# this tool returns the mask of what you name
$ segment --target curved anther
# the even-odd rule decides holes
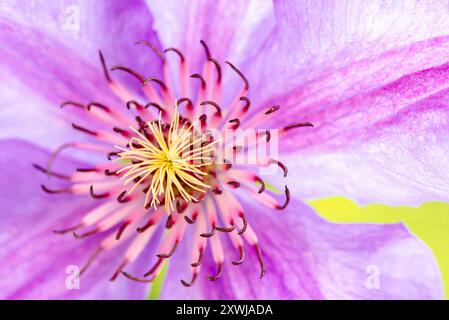
[[[164,259],[168,258],[172,256],[176,250],[178,246],[179,242],[180,241],[176,240],[172,248],[169,253],[165,254],[157,254],[157,257]]]
[[[204,248],[200,248],[199,250],[199,254],[198,259],[196,262],[192,263],[191,264],[192,267],[197,267],[201,265],[202,260],[204,256]]]
[[[223,191],[218,187],[216,187],[211,190],[211,191],[215,194],[219,195],[223,193]]]
[[[269,142],[271,138],[271,134],[270,130],[267,129],[265,132],[266,138],[266,142]]]
[[[207,100],[200,103],[201,106],[209,105],[213,106],[216,110],[216,111],[215,115],[219,117],[223,116],[222,115],[222,112],[220,106],[216,103],[213,101]]]
[[[59,230],[53,230],[53,233],[58,234],[64,234],[70,232],[72,232],[84,226],[82,225],[84,224],[79,223],[81,224],[78,224],[74,226],[67,228]]]
[[[245,252],[243,246],[239,246],[239,252],[240,256],[239,260],[233,261],[232,262],[233,265],[239,265],[243,263],[245,259]]]
[[[234,124],[232,126],[233,131],[234,130],[236,130],[240,125],[240,120],[237,118],[233,119],[232,119],[227,122]]]
[[[247,112],[249,109],[251,105],[251,102],[249,98],[243,96],[239,98],[239,100],[244,102],[245,104],[242,109],[243,109],[243,112]]]
[[[279,105],[275,105],[271,107],[263,114],[267,115],[271,114],[279,110],[280,108],[280,106]]]
[[[113,131],[125,137],[129,137],[130,135],[131,134],[127,131],[123,129],[117,127],[113,127]]]
[[[134,281],[144,283],[150,283],[154,281],[154,277],[147,279],[137,277],[130,274],[124,271],[121,271],[121,274],[125,276],[127,278]]]
[[[177,102],[178,108],[181,103],[187,102],[187,107],[191,109],[192,107],[193,109],[193,104],[191,100],[189,98],[185,97],[178,99]]]
[[[63,102],[60,106],[61,110],[63,107],[64,109],[64,107],[69,105],[84,109],[86,107],[81,103],[80,103],[73,101],[67,101]]]
[[[127,226],[129,226],[130,222],[131,221],[124,221],[120,226],[116,234],[115,240],[120,240],[121,237]]]
[[[47,193],[51,194],[64,193],[71,192],[71,190],[70,188],[66,189],[50,189],[46,187],[46,186],[42,184],[41,186],[42,190],[46,192]]]
[[[122,262],[116,270],[109,280],[111,281],[115,281],[119,274],[122,272],[123,268],[127,266],[128,262],[126,260]]]
[[[221,67],[219,63],[216,59],[212,58],[207,59],[214,64],[216,69],[217,75],[217,83],[221,83],[222,78],[222,74]]]
[[[190,216],[184,215],[184,217],[185,221],[189,224],[194,224],[196,222],[196,218],[191,217],[193,218],[188,217]]]
[[[142,84],[142,87],[146,86],[149,82],[154,82],[160,86],[160,87],[163,91],[167,91],[168,89],[164,82],[161,80],[155,77],[149,77],[144,80]]]
[[[171,214],[167,217],[167,218],[165,226],[166,229],[169,229],[174,225],[175,221],[174,223],[173,218]]]
[[[196,74],[193,74],[189,77],[194,78],[195,78],[200,80],[202,89],[205,89],[206,87],[206,82],[204,78],[199,74],[195,73]]]
[[[154,45],[145,40],[141,40],[137,42],[136,41],[135,45],[140,45],[138,44],[144,45],[150,48],[158,57],[164,64],[165,62],[165,58],[162,52]]]
[[[312,123],[308,122],[302,122],[304,123],[299,123],[291,125],[289,125],[283,128],[284,131],[287,131],[295,128],[304,127],[314,127],[314,125]]]
[[[95,259],[102,251],[103,249],[102,247],[98,247],[91,255],[88,259],[87,261],[81,269],[79,274],[80,276],[85,273],[85,272]]]
[[[116,175],[117,171],[112,171],[108,169],[105,169],[104,174],[107,176],[112,176]]]
[[[98,171],[97,168],[77,168],[76,171],[78,172],[82,172],[86,173],[91,172],[96,172]]]
[[[185,202],[181,204],[181,202],[180,201],[176,201],[176,209],[179,214],[182,214],[184,212],[188,205]]]
[[[257,176],[253,179],[261,185],[258,191],[259,194],[263,192],[264,192],[266,187],[264,181],[259,177]]]
[[[93,189],[93,185],[91,185],[90,188],[90,194],[92,198],[97,199],[101,199],[109,197],[110,193],[108,192],[103,193],[99,194],[95,194]]]
[[[134,100],[131,100],[126,103],[126,107],[129,111],[133,105],[135,107],[137,108],[135,109],[139,108],[143,108],[143,106],[141,104]]]
[[[238,229],[238,234],[241,235],[246,231],[248,224],[247,220],[243,213],[240,213],[240,217],[242,220],[243,225],[241,229],[239,231]]]
[[[218,270],[216,275],[214,276],[208,276],[208,279],[211,281],[215,281],[219,279],[222,275],[223,271],[223,263],[219,263],[218,266]]]
[[[99,55],[103,70],[106,80],[110,83],[112,82],[112,80],[109,74],[108,68],[107,68],[105,60],[103,55],[101,51],[99,49]]]
[[[73,236],[77,239],[82,239],[95,234],[99,231],[97,229],[93,229],[93,230],[85,232],[86,233],[80,234],[79,234],[75,232],[73,232]]]
[[[216,230],[215,225],[212,225],[212,230],[209,232],[200,234],[201,237],[207,237],[205,238],[212,237],[214,235]]]
[[[156,271],[159,267],[163,260],[163,258],[159,258],[158,260],[147,273],[146,273],[142,276],[146,277],[150,275],[151,275],[156,272]]]
[[[74,129],[85,133],[91,135],[96,136],[97,134],[97,132],[90,130],[75,124],[76,123],[72,123],[72,128],[74,128]]]
[[[111,71],[120,70],[128,73],[133,76],[139,80],[142,85],[145,80],[145,78],[141,75],[135,71],[127,67],[126,67],[119,65],[111,68]]]
[[[204,49],[206,56],[206,57],[208,60],[211,59],[211,54],[209,48],[205,42],[204,40],[200,40],[200,42]]]
[[[284,175],[284,177],[287,177],[288,172],[288,168],[283,163],[279,161],[274,159],[270,159],[269,163],[271,164],[275,164],[280,167],[283,171]]]
[[[187,282],[182,279],[180,280],[183,286],[188,287],[192,286],[195,282],[197,278],[197,272],[194,272],[192,276],[192,278],[190,282]]]
[[[125,203],[130,201],[131,200],[130,197],[126,197],[126,195],[127,191],[123,191],[123,193],[122,191],[118,197],[117,196],[117,201],[120,203]]]
[[[139,233],[141,233],[145,231],[149,228],[154,225],[154,221],[153,218],[150,218],[147,222],[146,224],[141,227],[139,227],[135,230]]]
[[[164,50],[164,53],[170,52],[174,52],[179,56],[181,63],[184,63],[185,62],[185,58],[183,54],[182,55],[181,51],[176,48],[170,47],[172,48],[168,48]]]
[[[246,91],[249,90],[249,82],[242,72],[230,62],[228,61],[224,62],[229,65],[240,77],[243,81],[245,85],[245,87],[244,87]]]
[[[153,107],[157,109],[158,111],[163,113],[164,115],[166,112],[164,108],[163,108],[158,104],[154,102],[150,102],[145,105],[145,109],[148,109],[149,107]]]
[[[215,228],[217,231],[229,233],[235,230],[237,225],[233,224],[229,227],[215,227]]]
[[[88,111],[90,111],[92,107],[96,107],[103,110],[104,111],[109,112],[110,110],[110,108],[100,103],[96,102],[92,102],[88,104],[86,108],[87,108]]]
[[[226,183],[234,188],[239,188],[241,184],[237,181],[236,181],[232,180],[234,181],[229,181]]]
[[[119,152],[109,152],[107,155],[107,159],[110,160],[112,160],[112,156],[116,156],[119,157]]]
[[[70,176],[58,173],[52,171],[48,171],[47,169],[37,164],[33,163],[32,166],[37,170],[50,176],[66,180],[70,179]]]
[[[261,269],[260,278],[261,279],[264,275],[266,271],[265,265],[262,254],[261,250],[258,244],[255,245],[255,246],[257,254]]]
[[[285,209],[289,203],[290,199],[290,194],[289,190],[287,186],[285,186],[285,200],[283,205],[278,205],[277,204],[276,209],[281,210]]]

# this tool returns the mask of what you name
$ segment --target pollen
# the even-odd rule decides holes
[[[151,207],[155,208],[164,203],[167,214],[173,211],[175,199],[179,196],[186,202],[198,201],[196,194],[200,195],[206,192],[210,187],[205,181],[208,174],[208,170],[213,164],[213,151],[218,140],[205,144],[201,135],[197,134],[193,124],[188,122],[181,125],[178,111],[175,105],[173,118],[169,126],[163,124],[161,111],[157,121],[148,122],[139,129],[129,127],[136,134],[129,140],[128,149],[119,146],[115,147],[120,150],[117,161],[131,163],[121,169],[116,173],[124,173],[120,179],[124,180],[124,186],[134,182],[133,186],[127,191],[127,195],[131,195],[137,188],[141,187],[145,193],[144,207]]]

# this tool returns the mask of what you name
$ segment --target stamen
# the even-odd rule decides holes
[[[200,266],[204,255],[204,248],[200,248],[199,250],[199,254],[198,259],[195,263],[191,263],[192,268],[193,267],[197,267]]]
[[[209,49],[207,45],[204,40],[200,40],[200,42],[204,49],[206,56],[207,60],[210,60],[211,58],[211,54]]]
[[[172,248],[169,253],[163,254],[157,254],[157,257],[165,259],[171,257],[173,255],[176,250],[178,246],[179,242],[180,241],[176,240]]]
[[[157,109],[158,111],[163,113],[164,115],[166,112],[164,108],[163,108],[158,104],[154,102],[150,102],[146,104],[144,108],[147,109],[150,107],[153,107]]]
[[[76,171],[79,172],[85,172],[83,173],[92,172],[96,172],[98,171],[97,168],[77,168]]]
[[[141,40],[137,42],[136,41],[135,45],[140,45],[138,44],[144,45],[151,49],[158,57],[164,64],[165,62],[165,58],[162,52],[154,45],[145,40]]]
[[[239,260],[233,261],[232,262],[233,265],[239,265],[243,263],[245,258],[245,252],[243,246],[239,246],[239,250],[240,256]]]
[[[283,128],[284,133],[285,132],[292,129],[296,128],[305,127],[314,127],[314,125],[312,123],[308,122],[302,122],[304,123],[299,123],[287,126]]]
[[[281,162],[277,160],[273,159],[270,159],[269,162],[271,164],[275,164],[279,166],[283,171],[284,175],[284,177],[287,177],[288,172],[288,168]]]
[[[99,55],[103,70],[104,74],[105,77],[108,83],[112,83],[112,80],[109,74],[108,68],[107,68],[105,60],[103,55],[101,51],[99,49]]]
[[[240,125],[240,120],[237,118],[233,119],[232,119],[227,122],[234,124],[231,127],[232,130],[236,130]]]
[[[215,116],[220,117],[222,116],[222,112],[220,106],[216,103],[212,101],[207,100],[200,103],[201,106],[209,105],[213,106],[216,110]]]
[[[222,74],[221,67],[219,63],[216,59],[212,58],[207,59],[214,64],[216,69],[217,75],[217,81],[216,79],[217,84],[220,84],[222,79]]]
[[[130,222],[131,221],[124,221],[120,226],[116,235],[115,239],[118,240],[120,239],[127,226],[129,226]]]
[[[242,212],[241,211],[239,215],[242,220],[243,224],[243,226],[238,232],[239,235],[242,235],[246,230],[248,226],[248,223],[246,218]]]
[[[58,230],[53,230],[53,233],[58,234],[64,234],[70,232],[72,232],[84,226],[82,225],[84,224],[79,223],[81,224],[78,224],[74,226],[64,229]]]
[[[187,108],[191,110],[192,108],[193,110],[193,104],[191,100],[188,98],[184,97],[177,100],[177,102],[178,107],[180,107],[178,106],[184,102],[187,102]]]
[[[199,79],[201,82],[201,87],[204,91],[206,88],[206,82],[204,78],[199,74],[195,73],[196,74],[193,74],[189,77]]]
[[[46,186],[42,184],[41,186],[42,190],[46,192],[47,193],[52,194],[63,193],[67,193],[73,191],[69,188],[70,189],[58,189],[60,190],[56,189],[57,190],[53,189],[50,189],[46,187]]]
[[[131,75],[135,77],[135,78],[139,80],[143,87],[145,80],[145,78],[141,75],[135,71],[127,67],[126,67],[119,65],[111,68],[111,71],[120,70],[126,72]]]
[[[85,272],[92,263],[101,252],[102,252],[103,248],[101,246],[99,247],[98,247],[88,259],[84,266],[81,268],[80,272],[80,276],[85,273]]]
[[[169,51],[174,52],[180,57],[181,63],[184,63],[185,61],[185,59],[183,55],[180,50],[179,50],[175,48],[171,47],[172,48],[168,48],[164,50],[164,53],[171,52]]]
[[[164,82],[161,80],[155,77],[148,77],[150,78],[146,78],[142,83],[142,87],[144,87],[150,82],[154,82],[160,86],[160,87],[163,91],[167,91],[168,89]]]
[[[120,203],[125,203],[130,201],[132,199],[129,197],[125,197],[127,192],[128,191],[124,191],[117,197],[117,201]]]
[[[258,244],[255,244],[255,246],[256,250],[260,265],[261,269],[260,278],[261,280],[266,271],[265,265],[262,254],[261,250]]]
[[[133,105],[136,109],[141,109],[144,107],[141,104],[134,100],[131,100],[126,103],[126,106],[129,111]]]
[[[96,102],[92,102],[87,105],[87,110],[90,111],[92,107],[96,107],[101,109],[107,112],[110,112],[110,108],[100,103]]]
[[[66,180],[70,179],[70,176],[58,173],[51,171],[46,171],[48,170],[39,165],[32,163],[33,167],[37,170],[48,175],[48,176],[52,176],[58,178]]]
[[[91,185],[90,188],[90,194],[92,198],[97,199],[101,199],[106,198],[110,196],[110,193],[108,192],[103,193],[99,194],[95,194],[93,189],[93,185]]]
[[[219,279],[222,275],[223,271],[223,263],[219,263],[218,266],[218,270],[216,275],[214,276],[210,276],[207,278],[211,281],[215,281]]]
[[[240,77],[243,81],[245,85],[244,87],[245,91],[248,91],[249,89],[249,82],[242,72],[230,62],[228,61],[224,62],[229,65]]]
[[[64,107],[69,105],[73,106],[83,109],[86,107],[82,104],[77,102],[71,101],[66,101],[64,102],[60,105],[61,110],[63,107],[64,109]]]
[[[88,231],[82,234],[79,234],[75,232],[73,232],[73,236],[77,239],[82,239],[88,237],[97,233],[98,231],[98,229],[94,228],[96,229],[94,229],[90,231]]]
[[[290,199],[290,194],[289,190],[287,186],[285,186],[285,199],[286,197],[284,204],[282,205],[278,205],[277,204],[276,209],[281,210],[285,209],[289,203]]]
[[[194,272],[192,276],[192,278],[190,282],[187,282],[181,279],[182,280],[180,280],[183,286],[188,287],[192,286],[195,282],[197,278],[198,273],[196,272]]]
[[[234,188],[239,188],[241,184],[237,181],[236,181],[232,180],[234,181],[229,181],[226,183]]]
[[[97,136],[98,134],[97,132],[93,131],[77,125],[74,123],[72,123],[72,128],[74,128],[75,129],[93,136]]]
[[[242,110],[245,114],[249,109],[251,105],[251,100],[246,97],[243,96],[239,98],[240,101],[244,101],[245,104],[242,109]]]
[[[280,106],[279,105],[275,105],[271,107],[263,114],[267,115],[271,114],[279,110],[280,108]]]
[[[144,283],[150,283],[154,281],[155,277],[147,279],[139,278],[128,273],[124,271],[121,271],[121,274],[125,276],[127,278],[134,281]]]
[[[256,176],[254,178],[256,182],[258,182],[261,186],[259,190],[258,191],[259,194],[263,192],[264,192],[265,188],[265,184],[263,180],[260,177]]]

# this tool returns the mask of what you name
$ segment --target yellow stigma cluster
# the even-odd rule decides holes
[[[160,112],[158,121],[147,122],[148,127],[153,143],[143,134],[134,128],[129,127],[136,135],[129,140],[129,149],[116,146],[120,151],[118,160],[125,161],[131,164],[117,171],[117,174],[125,172],[121,179],[125,179],[124,186],[135,180],[135,184],[126,192],[129,196],[141,183],[145,183],[146,187],[145,207],[150,200],[150,205],[156,208],[160,203],[161,196],[165,195],[165,208],[168,214],[174,210],[174,200],[178,195],[187,202],[198,200],[192,195],[196,191],[204,193],[210,186],[201,181],[209,174],[204,171],[204,167],[214,164],[210,154],[214,149],[215,141],[204,146],[202,144],[202,137],[195,136],[193,124],[180,126],[179,114],[176,106],[169,129],[164,132]]]

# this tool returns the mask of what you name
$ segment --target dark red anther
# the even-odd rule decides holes
[[[72,123],[72,128],[75,128],[73,129],[78,130],[87,134],[91,135],[96,136],[98,133],[94,131],[92,131],[83,127],[79,126],[74,123]]]
[[[144,226],[136,228],[137,232],[141,233],[145,231],[149,228],[154,225],[154,219],[151,217]]]
[[[192,218],[188,217],[190,216],[184,215],[184,218],[188,224],[194,224],[196,221],[196,217],[191,216],[193,217]]]
[[[193,105],[192,101],[188,98],[186,97],[184,97],[177,100],[177,102],[178,108],[180,104],[184,102],[187,102],[187,109],[191,110],[192,108],[193,110]]]
[[[233,119],[232,119],[227,122],[232,123],[231,129],[234,130],[236,130],[240,125],[240,120],[237,118]]]
[[[125,72],[133,76],[137,79],[138,79],[141,84],[143,85],[145,78],[141,75],[135,71],[129,68],[124,66],[119,65],[111,68],[111,71],[120,70]]]
[[[248,224],[247,220],[243,213],[241,212],[240,211],[239,216],[242,220],[243,225],[241,229],[239,231],[238,229],[238,234],[241,235],[246,231]]]
[[[236,229],[236,225],[232,223],[230,227],[215,227],[215,228],[217,231],[229,233],[235,230]]]
[[[145,105],[145,109],[149,109],[147,108],[152,107],[156,108],[156,109],[164,114],[166,113],[165,109],[163,108],[158,104],[154,102],[150,102]]]
[[[128,137],[126,138],[130,137],[130,133],[127,131],[123,129],[117,127],[113,127],[113,131],[117,133],[118,133],[124,137]]]
[[[239,252],[240,256],[239,260],[235,261],[232,261],[232,264],[235,265],[239,265],[243,263],[245,258],[245,252],[243,246],[239,246]]]
[[[164,50],[164,53],[170,52],[174,52],[179,56],[181,63],[184,63],[185,61],[184,55],[181,52],[181,51],[176,48],[170,47],[172,48],[168,48]]]
[[[107,155],[107,159],[110,160],[112,160],[112,156],[119,156],[119,152],[109,152]]]
[[[176,203],[176,208],[178,213],[181,214],[187,209],[188,205],[186,202],[180,203],[182,202],[178,201]]]
[[[308,122],[302,122],[304,123],[299,123],[291,125],[289,125],[283,128],[284,131],[287,131],[295,128],[304,127],[314,127],[314,125],[312,123]]]
[[[279,161],[274,159],[270,159],[269,163],[271,164],[275,164],[279,166],[283,171],[284,175],[284,177],[286,177],[288,173],[288,168],[283,163]]]
[[[66,180],[70,179],[70,176],[58,173],[52,172],[54,171],[49,171],[41,166],[33,163],[32,166],[37,170],[41,172],[46,174],[46,175],[62,179]]]
[[[103,193],[99,194],[95,194],[93,189],[93,185],[91,185],[90,188],[90,194],[92,198],[97,199],[101,199],[106,198],[110,196],[110,193],[108,192]]]
[[[165,226],[166,229],[169,229],[174,225],[175,221],[174,223],[173,218],[171,214],[167,217],[167,218]]]
[[[237,181],[231,180],[233,181],[229,181],[226,183],[234,188],[239,188],[241,184]]]
[[[209,58],[208,60],[213,63],[216,69],[217,75],[217,79],[216,81],[219,85],[221,82],[222,78],[222,74],[221,67],[219,63],[216,59],[212,58]]]
[[[96,172],[98,171],[97,168],[77,168],[76,171],[79,172],[85,172],[83,173],[92,172]]]
[[[144,80],[142,84],[142,87],[146,86],[149,82],[154,82],[159,85],[159,86],[163,91],[167,91],[168,89],[164,82],[161,80],[155,77],[149,77]]]
[[[118,276],[122,271],[125,266],[129,263],[126,260],[122,262],[116,270],[110,279],[110,281],[115,281]]]
[[[113,176],[117,174],[117,171],[112,171],[108,169],[105,169],[104,174],[107,176]]]
[[[70,188],[66,189],[50,189],[46,187],[46,186],[42,184],[41,186],[42,190],[46,192],[46,193],[53,194],[62,193],[71,192],[71,190]]]
[[[261,250],[258,244],[255,245],[255,246],[257,254],[261,269],[260,278],[261,279],[264,275],[266,271],[265,266],[265,265],[262,254]]]
[[[204,248],[200,247],[202,248],[199,248],[199,254],[198,259],[195,263],[191,263],[192,268],[193,267],[197,267],[201,264],[204,254]]]
[[[212,231],[207,233],[204,233],[200,234],[200,236],[208,238],[213,236],[215,233],[215,226],[213,223],[212,227]]]
[[[131,221],[124,221],[120,226],[115,237],[116,240],[120,240],[121,237],[126,228],[129,226],[130,222]]]
[[[221,195],[223,192],[218,186],[216,187],[211,190],[214,194]]]
[[[63,107],[64,109],[64,107],[69,105],[73,106],[83,109],[86,107],[82,104],[77,102],[71,101],[66,101],[64,102],[60,105],[61,110]]]
[[[222,116],[222,112],[220,106],[216,103],[212,101],[208,100],[207,100],[200,103],[201,106],[209,105],[213,106],[216,110],[215,116],[220,117]]]
[[[254,180],[260,184],[261,185],[258,191],[259,194],[265,191],[265,184],[263,180],[259,177],[258,176],[254,176]]]
[[[198,273],[196,272],[194,272],[192,276],[192,278],[190,282],[187,282],[182,279],[180,280],[183,286],[188,287],[192,286],[195,282],[197,278]]]
[[[91,255],[88,259],[87,261],[81,269],[79,274],[80,276],[85,273],[85,272],[92,263],[101,252],[102,252],[103,249],[100,245]]]
[[[138,44],[144,45],[151,49],[158,57],[164,64],[165,62],[165,58],[162,52],[154,45],[145,40],[141,40],[137,42],[136,41],[135,45],[140,45]]]
[[[280,108],[280,106],[279,105],[275,105],[271,107],[263,114],[267,115],[271,114],[279,110]]]
[[[196,74],[193,74],[189,77],[199,79],[201,83],[201,87],[204,91],[206,88],[206,82],[204,78],[199,74],[195,73]]]
[[[126,195],[127,191],[123,191],[123,193],[122,191],[118,197],[117,196],[117,201],[120,203],[125,203],[130,201],[131,199],[130,197],[126,197]]]
[[[233,151],[234,153],[238,153],[242,151],[244,147],[242,146],[233,146]]]
[[[290,194],[289,190],[287,186],[285,186],[285,200],[283,205],[278,205],[277,204],[276,209],[281,210],[285,209],[289,203],[290,199]]]
[[[206,127],[207,116],[206,114],[202,114],[199,118],[202,130],[203,129]]]
[[[163,260],[163,258],[159,258],[157,261],[149,271],[142,276],[146,277],[156,272],[156,271],[162,262]]]
[[[95,107],[100,109],[106,112],[110,112],[110,108],[100,103],[96,102],[92,102],[87,105],[87,110],[90,111],[92,107]]]
[[[211,59],[211,54],[209,49],[207,45],[204,40],[200,40],[200,42],[204,49],[206,56],[206,57],[208,60]]]
[[[76,225],[71,227],[59,230],[53,230],[53,233],[58,234],[64,234],[70,232],[72,232],[84,226],[82,225],[84,224],[80,223]]]
[[[132,100],[131,100],[126,103],[126,107],[129,111],[133,105],[137,110],[139,110],[143,109],[143,105],[142,105],[136,101]]]
[[[178,246],[179,242],[180,241],[176,240],[172,248],[168,253],[164,254],[157,254],[157,257],[165,259],[171,257],[174,253],[176,250]]]
[[[134,281],[144,283],[150,283],[154,281],[155,277],[154,277],[147,279],[137,277],[130,274],[124,271],[121,271],[121,274],[127,278]]]
[[[240,101],[244,101],[245,104],[242,109],[242,110],[245,114],[249,109],[251,105],[251,100],[250,102],[249,98],[243,96],[239,98]]]
[[[109,84],[110,82],[111,84],[112,80],[111,77],[110,77],[108,69],[103,55],[101,51],[99,49],[99,55],[103,70],[104,74],[105,77]]]
[[[240,77],[243,81],[245,85],[245,90],[248,91],[249,89],[249,82],[242,72],[230,62],[228,61],[224,62],[229,65]]]
[[[214,276],[210,276],[207,278],[211,281],[215,281],[219,279],[222,275],[223,271],[223,263],[219,263],[218,266],[218,270],[216,275]]]
[[[271,138],[271,132],[267,129],[265,132],[266,138],[266,142],[269,142]]]
[[[86,233],[80,234],[79,234],[75,232],[73,232],[73,236],[77,239],[82,239],[88,237],[97,233],[98,231],[98,229],[93,229],[93,230],[85,232]]]

